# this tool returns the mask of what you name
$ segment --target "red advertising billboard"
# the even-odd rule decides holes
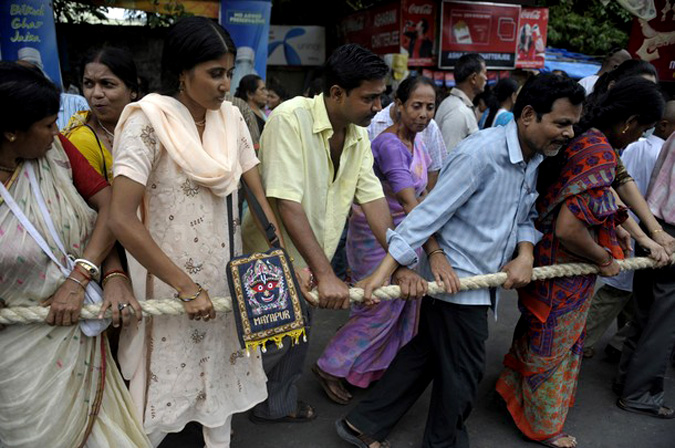
[[[441,42],[439,56],[439,68],[453,68],[457,60],[463,55],[470,52],[478,52],[485,58],[487,67],[495,69],[514,68],[516,60],[516,50],[521,6],[513,5],[477,2],[450,1],[444,0],[441,7]]]
[[[657,17],[649,21],[635,18],[629,43],[629,49],[630,53],[645,61],[649,62],[655,66],[661,81],[675,82],[675,8],[671,7],[671,1],[665,0],[655,0],[654,5],[657,12]]]
[[[412,67],[425,66],[434,66],[436,59],[436,28],[437,2],[433,0],[401,0],[401,53],[408,54],[409,58],[408,65]]]
[[[399,2],[381,6],[353,14],[342,20],[340,27],[344,43],[356,43],[378,54],[400,53],[400,7]]]
[[[517,44],[516,65],[517,68],[529,68],[531,69],[544,67],[548,20],[549,14],[548,8],[530,8],[524,7],[521,9]]]

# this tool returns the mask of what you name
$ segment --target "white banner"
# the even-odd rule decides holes
[[[317,26],[286,26],[270,25],[268,56],[268,65],[298,66],[315,66],[323,64],[325,60],[325,28]]]

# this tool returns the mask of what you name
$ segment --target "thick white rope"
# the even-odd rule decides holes
[[[598,269],[596,265],[581,263],[571,263],[546,266],[534,268],[532,280],[541,280],[582,275],[597,274]],[[12,307],[0,309],[0,325],[44,323],[49,311],[48,307],[33,306],[29,307]],[[507,279],[507,274],[502,272],[468,277],[460,279],[460,291],[500,287]],[[185,309],[180,301],[174,300],[157,300],[139,301],[145,315],[155,316],[162,315],[178,315],[185,314]],[[622,271],[646,269],[655,267],[656,263],[651,259],[646,257],[640,257],[617,261]],[[377,299],[386,300],[400,298],[400,289],[396,284],[376,289],[373,294]],[[232,303],[230,297],[211,297],[216,312],[232,312]],[[98,319],[100,305],[88,305],[83,308],[79,319]],[[363,302],[363,290],[359,288],[350,288],[350,302]],[[441,293],[445,290],[434,282],[430,282],[428,286],[428,292],[432,294]],[[315,290],[310,293],[318,304],[318,294]],[[108,311],[105,317],[110,318],[112,311]],[[671,258],[671,263],[675,263],[675,253]]]

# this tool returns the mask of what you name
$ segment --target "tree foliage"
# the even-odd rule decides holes
[[[609,1],[605,6],[601,0],[548,0],[542,3],[549,7],[548,45],[569,50],[591,55],[605,55],[614,48],[626,48],[632,21],[632,15],[615,1]]]
[[[106,14],[108,11],[108,7],[94,5],[93,3],[73,0],[53,0],[55,19],[57,23],[86,23],[91,22],[92,18],[102,21],[107,20]],[[185,6],[178,0],[163,4],[161,13],[147,12],[139,10],[126,10],[125,19],[138,23],[142,23],[152,28],[169,26],[175,22],[178,18],[191,15],[185,11]],[[112,8],[115,4],[114,0],[108,2]],[[160,5],[159,1],[155,0],[155,4]]]
[[[98,6],[92,4],[79,2],[68,0],[53,0],[52,2],[54,13],[56,23],[86,23],[94,18],[101,21],[107,20],[105,14],[109,11],[106,7]]]

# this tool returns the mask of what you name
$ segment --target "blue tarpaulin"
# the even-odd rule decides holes
[[[600,70],[601,64],[596,58],[578,53],[571,52],[564,49],[557,49],[549,47],[546,50],[545,63],[543,72],[550,72],[554,70],[564,70],[571,78],[578,79],[595,74]]]

